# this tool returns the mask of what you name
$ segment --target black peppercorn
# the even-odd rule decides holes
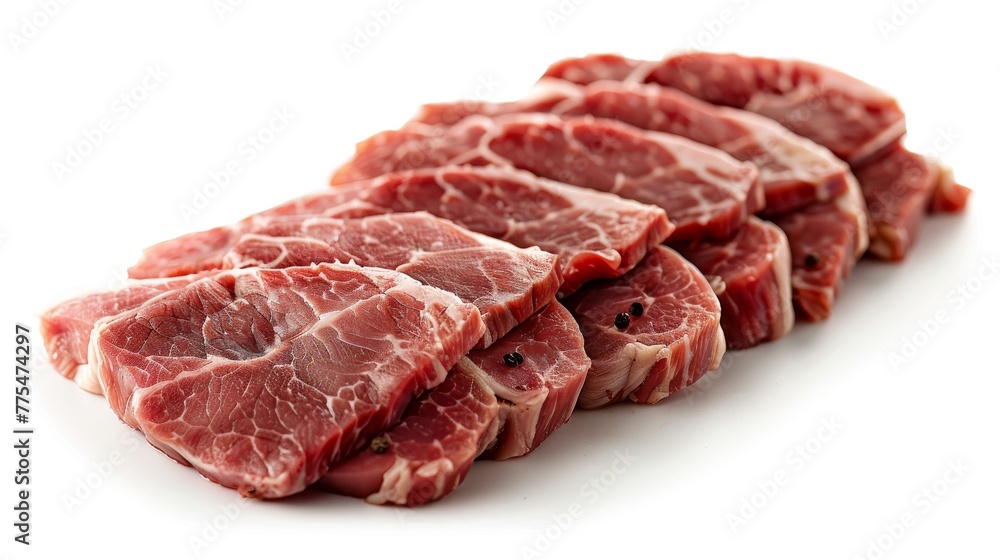
[[[644,312],[644,308],[642,304],[638,302],[635,302],[630,305],[629,309],[629,313],[633,316],[637,317],[641,317]]]
[[[629,325],[631,321],[630,315],[625,312],[617,314],[614,321],[615,326],[620,330],[626,329]]]
[[[520,353],[516,352],[512,352],[504,355],[503,358],[504,363],[509,367],[515,367],[523,363],[524,359]]]
[[[807,268],[813,269],[817,267],[820,263],[820,257],[817,253],[813,252],[805,256],[804,263]]]

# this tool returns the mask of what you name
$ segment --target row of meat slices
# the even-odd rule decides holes
[[[624,401],[654,403],[716,369],[726,348],[745,348],[780,338],[799,320],[825,320],[844,282],[862,254],[898,261],[911,246],[925,211],[960,211],[969,195],[945,167],[903,148],[904,118],[895,101],[873,88],[835,71],[808,63],[697,53],[647,63],[603,54],[553,64],[526,99],[507,103],[461,103],[426,105],[412,123],[361,142],[354,157],[333,174],[333,187],[298,198],[225,227],[190,234],[147,249],[124,289],[66,301],[42,316],[42,333],[54,368],[89,391],[104,394],[115,413],[166,455],[247,496],[277,498],[314,485],[376,503],[416,505],[441,498],[460,485],[476,458],[502,460],[529,454],[569,418],[574,408],[598,408]]]

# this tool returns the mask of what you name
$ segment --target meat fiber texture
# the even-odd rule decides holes
[[[801,320],[816,321],[827,319],[843,283],[869,244],[869,226],[866,207],[860,201],[859,186],[847,167],[825,148],[789,132],[777,123],[742,110],[714,106],[692,99],[684,93],[655,85],[630,86],[629,83],[658,82],[644,77],[655,63],[642,63],[614,55],[599,55],[556,63],[545,76],[589,85],[584,90],[589,102],[580,104],[587,113],[624,119],[640,126],[671,130],[724,149],[738,159],[747,159],[761,166],[769,208],[763,214],[772,217],[787,235],[792,253],[792,283],[796,314]],[[723,134],[735,129],[753,132],[742,137],[766,139],[748,144],[750,149],[733,149],[734,144]],[[783,172],[796,170],[804,177],[814,177],[807,181],[775,180]],[[825,185],[837,185],[834,190],[810,189],[809,185]],[[736,338],[737,347],[757,337]],[[774,169],[774,161],[803,162],[799,165],[784,163]],[[554,111],[563,111],[567,102],[554,105]],[[916,206],[926,203],[926,197],[911,202]],[[682,123],[672,127],[659,124],[665,122]],[[592,81],[603,75],[603,79],[623,82]],[[963,195],[957,189],[952,189],[956,199]],[[895,200],[897,208],[906,206]]]
[[[710,103],[742,109],[760,114],[776,121],[795,133],[825,146],[842,159],[856,166],[878,156],[882,150],[903,136],[906,130],[904,114],[892,97],[878,89],[834,69],[799,60],[783,60],[704,52],[695,52],[671,56],[659,61],[638,61],[612,55],[601,55],[557,62],[546,71],[546,75],[582,84],[589,83],[600,72],[615,76],[610,79],[639,83],[653,83],[674,88]]]
[[[332,492],[365,499],[368,503],[417,506],[439,499],[455,490],[465,478],[476,457],[495,436],[498,428],[499,404],[495,396],[478,376],[464,368],[458,367],[450,373],[445,381],[422,398],[411,403],[400,422],[387,432],[376,437],[368,448],[338,464],[320,480],[319,485]]]
[[[970,191],[955,182],[950,170],[944,169],[935,161],[909,151],[900,143],[894,146],[882,158],[859,167],[855,171],[862,188],[871,220],[871,242],[869,252],[880,259],[892,261],[903,260],[916,238],[926,210],[953,212],[963,210]]]
[[[100,320],[138,307],[150,299],[164,293],[184,286],[204,276],[203,274],[182,277],[133,282],[117,290],[84,296],[65,301],[42,314],[40,318],[40,331],[50,363],[57,372],[68,379],[75,380],[81,388],[89,392],[100,394],[101,389],[97,378],[88,366],[88,349],[91,333],[95,324]]]
[[[280,268],[338,261],[396,269],[427,284],[453,293],[479,308],[487,330],[477,347],[487,346],[548,303],[559,289],[561,279],[556,256],[536,249],[520,249],[506,243],[473,233],[427,214],[399,214],[350,220],[323,219],[306,216],[274,216],[254,221],[258,234],[246,234],[222,266],[233,268],[254,266]],[[44,313],[41,318],[41,332],[52,363],[61,374],[76,381],[86,391],[101,394],[101,388],[95,372],[88,364],[88,345],[93,327],[99,320],[132,310],[158,295],[184,286],[211,273],[207,271],[198,274],[164,279],[132,280],[120,290],[86,295],[65,302]],[[184,265],[186,269],[208,269],[216,267],[213,259],[207,262]],[[264,237],[261,233],[302,236],[302,239]]]
[[[702,272],[711,285],[721,304],[721,323],[727,347],[734,350],[749,348],[763,342],[776,340],[788,333],[794,322],[790,277],[791,255],[788,241],[781,229],[771,223],[752,217],[731,240],[724,242],[705,242],[681,249],[680,253]]]
[[[337,184],[376,177],[389,172],[457,164],[509,166],[526,170],[540,176],[583,187],[599,190],[663,208],[676,228],[670,240],[727,239],[755,212],[764,207],[764,194],[756,166],[739,162],[722,152],[677,136],[643,130],[612,120],[532,113],[507,115],[494,118],[474,115],[453,126],[412,124],[401,130],[383,132],[358,144],[354,157],[333,175],[331,182]]]
[[[651,62],[637,61],[614,55],[600,55],[562,61],[552,66],[546,75],[586,84],[602,72],[615,79],[639,83],[654,83],[678,89],[708,102],[749,110],[773,119],[794,132],[827,147],[839,157],[850,163],[862,184],[873,220],[871,254],[883,260],[902,260],[922,223],[921,207],[933,211],[957,212],[963,210],[971,190],[955,182],[951,171],[938,162],[909,152],[902,147],[901,140],[906,131],[904,115],[895,100],[884,92],[857,79],[830,68],[802,61],[744,57],[731,54],[689,53]]]
[[[766,208],[756,208],[766,215],[778,215],[812,203],[832,200],[846,192],[848,167],[827,150],[809,140],[795,135],[771,120],[749,112],[714,106],[672,89],[604,80],[585,87],[551,78],[542,78],[524,100],[504,103],[462,102],[450,104],[425,105],[415,118],[415,122],[442,125],[459,115],[483,114],[493,116],[536,111],[545,111],[566,117],[584,115],[617,120],[642,129],[672,134],[724,151],[738,160],[752,163],[758,167],[766,200]]]
[[[190,465],[211,480],[252,497],[276,498],[299,492],[365,441],[395,423],[414,396],[443,382],[448,370],[473,347],[486,329],[475,306],[393,271],[339,263],[274,270],[254,269],[222,272],[154,298],[136,309],[98,323],[91,338],[90,359],[113,411],[128,425],[143,432],[149,442],[175,460]]]
[[[132,277],[143,278],[188,273],[192,262],[212,262],[221,268],[224,255],[241,237],[269,215],[320,214],[330,217],[350,218],[391,213],[423,211],[450,220],[467,229],[526,248],[536,247],[559,256],[564,280],[559,295],[567,295],[588,281],[599,278],[617,277],[627,272],[653,247],[664,241],[674,229],[663,210],[608,194],[542,179],[523,171],[483,167],[446,166],[441,168],[395,173],[332,188],[299,198],[226,227],[186,235],[146,249],[141,262],[129,270]]]
[[[345,220],[310,216],[272,216],[259,218],[223,259],[223,268],[245,268],[249,267],[282,268],[325,262],[353,262],[359,265],[392,269],[406,274],[428,285],[443,289],[478,307],[487,326],[487,332],[477,346],[485,348],[544,306],[555,296],[562,282],[556,255],[536,249],[522,249],[505,242],[471,232],[427,213],[403,213]]]
[[[521,456],[533,451],[558,428],[568,421],[577,401],[591,363],[584,346],[585,342],[577,322],[564,306],[555,301],[530,318],[488,349],[474,351],[468,355],[468,366],[473,366],[500,400],[501,407],[499,432],[496,439],[488,444],[482,457],[496,460],[503,460]],[[523,362],[512,368],[504,361],[504,356],[515,352],[523,356]]]
[[[789,237],[792,256],[792,295],[797,319],[809,322],[815,322],[827,319],[846,279],[850,276],[855,265],[869,246],[869,226],[864,198],[856,180],[851,176],[849,192],[833,202],[814,204],[802,210],[775,218],[775,222]]]
[[[720,319],[720,303],[707,280],[694,266],[668,247],[657,247],[638,266],[623,277],[589,284],[566,301],[566,305],[576,318],[584,336],[586,353],[593,361],[577,405],[588,410],[628,400],[641,403],[654,403],[694,383],[707,372],[718,368],[726,346]],[[634,303],[642,305],[641,316],[630,312]],[[624,324],[617,318],[621,314],[629,314],[629,321]]]
[[[455,366],[444,383],[410,405],[401,422],[385,433],[375,437],[369,447],[334,467],[319,483],[328,490],[365,499],[370,503],[414,506],[439,499],[451,492],[464,480],[476,457],[505,459],[525,454],[536,448],[555,430],[567,421],[575,406],[590,363],[584,351],[584,341],[573,317],[558,302],[553,302],[488,349],[472,352]],[[513,368],[504,362],[503,355],[518,352],[524,360]]]
[[[843,282],[867,247],[869,236],[865,206],[851,203],[860,196],[860,189],[848,166],[823,147],[790,132],[770,119],[742,110],[716,106],[695,99],[685,93],[656,85],[642,85],[611,81],[597,81],[585,87],[550,78],[542,80],[529,99],[507,103],[482,104],[466,103],[458,105],[466,114],[480,113],[498,115],[544,107],[559,114],[585,114],[622,120],[635,126],[678,134],[723,150],[738,159],[750,161],[760,166],[768,207],[761,214],[771,217],[785,231],[792,254],[803,256],[792,261],[793,297],[797,314],[802,320],[815,321],[827,318]],[[603,71],[608,79],[621,79],[628,74],[619,70],[633,68],[615,54],[584,59],[577,69],[587,68],[591,79]],[[448,105],[429,105],[423,109],[417,121],[436,123],[460,113]],[[805,257],[817,253],[824,263],[819,271],[815,265],[806,266]],[[682,250],[692,245],[672,238],[667,242]],[[727,241],[709,242],[720,250],[726,250]],[[748,343],[760,335],[739,338]]]

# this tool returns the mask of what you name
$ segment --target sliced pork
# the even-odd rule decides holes
[[[453,491],[464,480],[476,457],[496,435],[500,407],[494,394],[475,372],[475,368],[460,362],[443,383],[409,406],[400,422],[387,432],[376,436],[365,450],[337,464],[319,480],[319,485],[332,492],[364,499],[370,503],[416,506],[441,498]]]
[[[760,167],[768,206],[761,214],[770,217],[785,231],[793,255],[810,255],[819,251],[824,258],[822,272],[837,271],[837,274],[825,274],[798,258],[792,262],[793,294],[797,315],[804,320],[817,321],[829,317],[833,297],[839,293],[841,284],[867,247],[868,227],[865,207],[850,203],[860,197],[860,188],[847,165],[821,146],[795,135],[769,119],[746,111],[708,104],[675,90],[655,85],[641,85],[607,81],[595,82],[585,87],[551,79],[543,80],[528,99],[510,103],[461,105],[466,112],[499,115],[543,106],[559,114],[585,114],[621,120],[639,127],[678,134],[723,150],[739,159],[752,162]],[[633,66],[617,64],[621,56],[597,57],[593,68],[588,64],[577,65],[594,73]],[[451,114],[445,105],[431,105],[424,108],[418,120],[434,123]],[[737,346],[763,340],[759,332],[735,339]],[[669,244],[682,248],[691,244],[670,238]],[[622,73],[611,72],[609,78],[622,79]],[[841,244],[836,246],[820,246],[820,242]],[[747,323],[757,323],[757,318],[746,318]]]
[[[500,426],[497,438],[488,445],[482,457],[497,460],[502,460],[522,456],[534,450],[558,428],[568,421],[577,401],[591,363],[584,349],[584,338],[574,318],[564,306],[557,302],[553,302],[547,307],[524,322],[488,349],[473,351],[468,357],[470,363],[500,399]]]
[[[869,229],[865,202],[860,189],[852,176],[850,191],[836,201],[828,203],[817,203],[799,211],[775,218],[775,222],[789,237],[792,256],[792,294],[797,319],[811,322],[821,321],[829,317],[836,299],[854,267],[869,246]]]
[[[610,193],[663,208],[676,228],[670,240],[726,239],[751,215],[764,207],[764,195],[755,166],[738,162],[724,153],[677,136],[646,131],[616,121],[587,117],[565,118],[550,114],[533,113],[505,115],[493,119],[483,116],[472,116],[451,127],[412,124],[401,130],[383,132],[358,144],[355,156],[335,173],[331,181],[335,184],[371,178],[390,172],[454,164],[492,165],[509,166],[527,170],[539,176]]]
[[[723,242],[705,241],[678,249],[681,254],[701,271],[709,281],[721,304],[721,321],[727,348],[735,350],[748,348],[764,342],[776,340],[788,333],[794,322],[791,287],[791,255],[788,241],[781,229],[771,223],[752,217],[732,239]]]
[[[773,119],[795,133],[819,143],[853,165],[859,165],[876,156],[906,133],[905,118],[895,99],[878,89],[839,71],[813,63],[795,60],[783,60],[704,52],[694,52],[671,56],[659,61],[639,61],[613,55],[599,55],[561,61],[546,70],[546,75],[582,84],[589,83],[603,74],[612,79],[638,83],[653,83],[674,88],[711,103],[748,110]]]
[[[536,249],[520,249],[510,244],[465,230],[450,222],[425,213],[402,213],[344,220],[309,216],[274,216],[255,220],[253,229],[238,242],[222,261],[225,268],[284,268],[326,262],[347,262],[396,270],[427,284],[456,294],[459,298],[478,307],[487,326],[487,332],[478,347],[488,346],[547,304],[556,294],[562,282],[556,255]]]
[[[91,333],[95,324],[100,320],[138,307],[147,301],[163,293],[185,286],[204,275],[193,275],[175,278],[132,282],[116,290],[83,296],[65,301],[42,314],[40,318],[40,332],[51,364],[58,373],[69,379],[74,380],[86,391],[101,394],[100,384],[88,366],[88,349]]]
[[[738,160],[753,163],[759,168],[766,199],[765,215],[782,214],[817,201],[830,201],[846,192],[847,166],[822,147],[790,132],[771,120],[749,112],[715,106],[669,88],[603,81],[584,87],[553,79],[547,79],[539,82],[525,100],[506,103],[477,103],[426,105],[414,120],[430,124],[449,124],[445,117],[455,114],[457,104],[465,114],[501,115],[544,110],[562,116],[588,115],[620,121],[642,129],[673,134],[724,151]]]
[[[875,256],[884,260],[897,261],[904,258],[917,236],[925,212],[936,204],[943,207],[948,205],[937,201],[949,200],[950,195],[937,195],[941,181],[954,183],[949,174],[942,178],[942,170],[936,163],[908,150],[901,143],[895,145],[884,157],[859,167],[855,171],[862,188],[871,220],[871,240],[869,251]],[[945,186],[940,189],[942,193],[957,192],[965,187],[951,187]],[[959,195],[963,204],[969,190]]]
[[[374,438],[369,446],[356,455],[335,466],[320,480],[320,485],[334,492],[362,498],[377,504],[389,503],[412,506],[439,499],[455,489],[464,479],[477,456],[495,459],[506,459],[523,455],[535,449],[554,431],[569,419],[590,365],[579,328],[570,313],[559,303],[553,302],[488,349],[472,352],[455,366],[444,383],[411,404],[400,423]]]
[[[565,296],[592,279],[620,276],[629,270],[654,246],[666,239],[674,229],[663,210],[608,194],[542,179],[523,171],[482,167],[447,166],[439,168],[390,174],[317,192],[248,218],[236,225],[186,235],[148,249],[139,264],[129,270],[134,277],[168,276],[189,271],[191,262],[211,262],[220,268],[225,254],[245,234],[254,230],[256,223],[272,214],[294,214],[303,210],[332,217],[348,218],[390,213],[423,211],[450,220],[463,227],[525,248],[536,247],[559,256],[565,282],[559,292]]]
[[[636,268],[620,278],[590,283],[568,299],[566,305],[576,318],[584,335],[586,352],[593,362],[577,404],[582,408],[593,409],[628,400],[641,403],[653,403],[695,382],[707,372],[718,368],[725,349],[725,339],[720,323],[720,304],[708,280],[690,263],[670,248],[658,247],[650,252]]]
[[[253,269],[222,272],[154,298],[136,309],[97,324],[91,340],[90,358],[113,411],[127,424],[143,432],[149,442],[175,460],[192,466],[212,481],[239,490],[245,496],[275,498],[299,492],[361,444],[396,422],[412,397],[443,382],[447,373],[486,331],[478,310],[451,294],[422,284],[398,272],[346,264],[324,264],[278,270]]]
[[[796,133],[830,149],[834,154],[850,163],[862,184],[873,220],[871,254],[885,260],[902,260],[922,223],[922,212],[915,210],[925,204],[930,211],[962,211],[971,190],[955,182],[950,170],[944,171],[940,164],[907,151],[900,143],[906,129],[904,115],[895,100],[884,92],[857,79],[827,67],[802,61],[746,57],[736,55],[699,52],[672,56],[659,61],[637,61],[614,55],[598,55],[562,61],[550,68],[546,75],[583,84],[589,83],[600,77],[632,83],[653,83],[677,89],[707,102],[748,110],[770,118]]]

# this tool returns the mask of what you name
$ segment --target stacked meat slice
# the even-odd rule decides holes
[[[531,452],[570,417],[590,367],[581,333],[571,314],[552,298],[600,278],[615,278],[627,273],[674,230],[662,210],[608,194],[580,189],[510,170],[445,167],[386,176],[305,196],[231,225],[189,235],[151,247],[131,273],[140,279],[117,292],[86,296],[57,306],[41,318],[45,340],[59,370],[93,392],[103,392],[119,416],[171,457],[198,469],[209,478],[255,496],[276,497],[300,490],[337,464],[323,483],[326,487],[374,501],[415,505],[447,494],[462,480],[476,456],[502,460]],[[324,389],[332,392],[341,381],[339,362],[348,348],[368,348],[378,335],[404,344],[393,329],[439,330],[435,320],[408,327],[397,312],[384,305],[382,318],[356,315],[311,340],[291,331],[278,335],[281,325],[302,323],[318,304],[294,305],[302,299],[291,286],[270,290],[220,290],[216,284],[231,286],[230,278],[277,268],[290,275],[314,269],[317,263],[340,263],[387,270],[447,291],[471,306],[482,329],[457,362],[442,344],[422,351],[440,365],[435,376],[392,396],[390,405],[364,424],[350,416],[351,438],[337,432],[337,444],[301,448],[291,460],[287,450],[276,451],[277,463],[243,453],[274,433],[256,430],[257,416],[239,420],[248,445],[221,456],[237,427],[219,425],[189,411],[212,415],[228,409],[253,411],[261,401],[280,412],[292,393],[274,394],[268,386],[240,393],[235,386],[270,378],[282,343],[305,345],[289,357],[293,377],[297,363],[317,363],[330,377]],[[330,395],[363,408],[385,390],[367,378]],[[324,415],[279,418],[291,446],[300,430],[312,435]],[[704,332],[707,344],[722,346],[721,334],[696,325],[677,336]],[[703,287],[707,315],[719,319],[711,289]],[[359,296],[355,288],[338,285],[325,288],[347,299]],[[173,388],[174,379],[204,381],[180,392]],[[690,370],[692,381],[717,364],[711,362]],[[382,348],[386,360],[402,355],[402,347]],[[326,422],[340,423],[338,408],[330,406]],[[166,430],[197,434],[189,438],[164,437]],[[366,455],[343,462],[345,456],[367,446]],[[156,421],[145,419],[157,405],[165,408]],[[364,354],[371,368],[379,364],[377,354]],[[132,349],[135,340],[155,341]],[[242,469],[249,473],[246,481],[235,476]],[[476,234],[458,224],[492,235]]]
[[[562,61],[549,68],[545,75],[584,84],[604,79],[655,84],[672,88],[711,103],[750,111],[772,119],[790,130],[823,146],[851,165],[860,180],[872,222],[872,242],[869,249],[873,256],[887,260],[901,260],[916,237],[924,211],[954,212],[963,210],[971,190],[955,182],[950,170],[938,162],[908,151],[900,142],[906,132],[905,117],[895,100],[884,92],[836,70],[803,61],[779,60],[700,52],[668,57],[660,61],[643,62],[613,55],[600,55]]]
[[[960,211],[970,195],[943,165],[903,148],[904,118],[894,99],[842,73],[808,63],[693,52],[650,63],[607,54],[556,62],[525,99],[506,103],[427,104],[412,122],[364,140],[327,187],[222,227],[190,234],[147,248],[123,289],[68,300],[41,316],[41,331],[54,369],[90,392],[103,394],[116,414],[164,454],[247,496],[277,499],[313,485],[378,504],[420,505],[454,492],[479,459],[506,460],[533,452],[579,408],[600,408],[621,402],[656,403],[718,367],[724,352],[780,339],[798,320],[824,320],[863,253],[894,261],[906,256],[926,211]]]

